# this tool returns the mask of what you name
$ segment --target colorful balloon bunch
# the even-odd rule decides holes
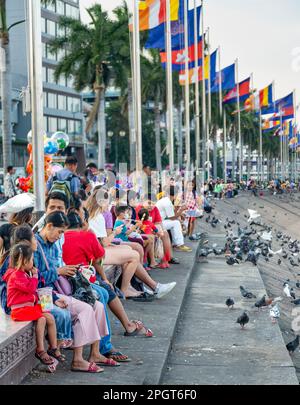
[[[45,183],[49,177],[63,168],[59,165],[51,165],[53,156],[60,151],[64,150],[69,144],[69,136],[63,132],[59,131],[54,133],[51,138],[48,138],[46,132],[43,133],[44,143],[44,165]],[[18,187],[24,192],[33,192],[33,181],[32,177],[33,171],[32,141],[32,131],[29,131],[27,137],[28,143],[27,150],[29,154],[29,159],[26,166],[26,171],[29,177],[19,178],[18,181]]]

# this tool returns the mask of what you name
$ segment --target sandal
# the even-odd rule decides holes
[[[145,292],[140,295],[135,297],[129,297],[125,298],[128,300],[132,300],[136,302],[151,302],[155,300],[157,298],[153,295],[151,295],[146,292]]]
[[[35,357],[39,360],[40,360],[42,364],[49,366],[49,365],[53,365],[55,363],[53,358],[49,355],[48,355],[46,351],[42,351],[38,352],[35,352]]]
[[[144,324],[140,321],[132,321],[135,323],[136,327],[136,329],[132,332],[124,332],[124,336],[131,337],[135,337],[139,336],[146,337],[153,337],[153,333],[151,330],[151,329],[146,328]],[[144,333],[143,331],[144,329]]]
[[[113,352],[109,352],[106,354],[103,355],[109,359],[112,359],[120,363],[123,362],[130,362],[131,360],[128,356],[118,351],[111,351]]]
[[[57,355],[56,352],[59,349],[55,348],[51,348],[53,349],[48,349],[47,354],[52,357],[59,361],[60,362],[64,362],[66,361],[66,357],[65,356],[61,354]]]
[[[104,371],[104,370],[99,367],[94,363],[89,363],[89,368],[87,370],[83,369],[79,369],[71,367],[71,371],[73,372],[77,372],[94,373],[100,373]]]
[[[119,367],[120,365],[119,363],[112,359],[108,358],[105,358],[107,359],[103,362],[95,362],[96,365],[110,367]]]
[[[67,339],[69,340],[63,340],[63,342],[60,347],[60,349],[65,349],[63,350],[71,349],[73,345],[73,340],[71,339]]]

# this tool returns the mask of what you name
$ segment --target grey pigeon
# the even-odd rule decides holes
[[[250,320],[248,315],[247,312],[245,312],[238,318],[236,323],[240,324],[241,328],[244,329],[245,329],[245,325],[249,323],[249,319]]]

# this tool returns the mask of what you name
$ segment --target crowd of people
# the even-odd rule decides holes
[[[37,222],[33,223],[34,200],[17,208],[18,191],[13,179],[14,168],[9,167],[5,178],[6,206],[14,205],[15,209],[0,228],[0,288],[2,309],[15,321],[36,321],[36,357],[53,373],[58,363],[67,361],[62,350],[73,349],[72,371],[99,373],[103,371],[103,366],[118,367],[121,363],[130,361],[129,357],[113,345],[113,339],[108,310],[120,321],[126,337],[140,336],[153,337],[153,331],[140,320],[130,320],[121,300],[131,300],[144,303],[163,298],[174,290],[177,282],[159,283],[151,274],[151,269],[168,269],[171,264],[180,264],[175,252],[191,253],[192,249],[185,244],[185,237],[192,241],[198,241],[202,235],[195,232],[195,221],[213,210],[211,199],[235,198],[241,189],[249,189],[256,195],[257,185],[255,180],[239,184],[218,179],[201,183],[194,175],[186,176],[179,172],[176,176],[163,176],[152,171],[146,165],[139,175],[129,172],[121,174],[99,170],[95,164],[89,164],[82,177],[77,173],[78,163],[75,157],[66,157],[64,168],[49,178],[46,187],[45,215]],[[39,292],[48,287],[51,292],[52,309],[42,308]],[[274,192],[284,189],[284,184],[274,181],[266,186]],[[90,346],[89,359],[84,359],[83,350],[84,346]],[[285,183],[285,188],[296,188],[295,184]],[[44,341],[46,335],[47,348]]]

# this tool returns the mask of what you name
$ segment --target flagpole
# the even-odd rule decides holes
[[[194,54],[195,60],[195,67],[197,74],[197,79],[195,82],[195,132],[196,154],[196,170],[200,169],[200,111],[199,90],[199,83],[198,76],[199,66],[198,59],[199,61],[198,47],[198,40],[199,42],[198,33],[198,25],[199,21],[197,19],[197,11],[196,0],[194,0],[194,42],[195,56]],[[202,47],[204,46],[204,42],[202,37]],[[201,9],[201,14],[203,11]]]
[[[134,51],[133,58],[134,62],[135,84],[135,116],[136,138],[136,170],[141,172],[142,168],[142,130],[141,107],[141,80],[140,57],[140,43],[139,20],[139,2],[133,0],[133,47]]]
[[[281,168],[281,180],[283,180],[283,124],[282,115],[282,111],[280,108],[280,125],[281,129],[280,136],[280,150]]]
[[[209,59],[208,68],[208,113],[207,134],[207,162],[208,179],[210,176],[210,170],[211,166],[210,159],[210,140],[211,120],[211,65],[210,44],[210,29],[208,26],[207,30],[208,44],[208,61]],[[203,77],[204,83],[205,81],[205,62],[204,60]]]
[[[191,166],[190,151],[190,108],[189,85],[190,83],[189,76],[188,48],[189,47],[188,40],[188,1],[184,1],[184,31],[185,53],[185,134],[186,156],[186,170],[189,171]],[[198,78],[196,74],[196,81]]]
[[[170,170],[173,171],[174,169],[174,133],[173,110],[173,96],[172,73],[172,54],[171,31],[171,19],[170,2],[166,0],[166,39],[167,61],[167,118],[168,132],[169,154],[169,162]]]
[[[221,48],[219,45],[218,49],[219,75],[219,107],[220,119],[222,120],[223,117],[223,175],[224,183],[227,184],[227,165],[226,156],[227,152],[226,147],[227,131],[226,124],[227,126],[226,119],[226,114],[225,107],[223,111],[222,92],[222,81],[221,60]]]
[[[293,99],[294,115],[294,119],[296,127],[297,129],[297,113],[296,96],[296,89],[294,89],[293,94]],[[294,163],[292,163],[292,169],[293,167],[292,173],[292,177],[294,173],[294,167],[295,167]],[[293,129],[293,134],[292,134],[294,138],[294,127]],[[292,159],[294,155],[295,154],[292,154]],[[296,170],[295,173],[296,175]],[[293,162],[293,158],[292,161]]]
[[[240,183],[243,178],[243,156],[242,143],[241,124],[241,120],[240,101],[240,94],[239,77],[238,58],[237,58],[235,62],[236,71],[237,85],[237,96],[238,116],[238,125],[239,145],[239,179]]]
[[[262,183],[264,180],[264,173],[263,156],[263,148],[262,131],[262,115],[261,106],[259,109],[259,122],[260,140],[259,138],[260,146],[260,182]]]
[[[205,80],[202,80],[202,166],[204,173],[205,171],[206,153],[206,141],[207,143],[206,134],[206,125],[207,127],[206,118],[206,89]],[[202,49],[202,74],[204,77],[205,55],[205,43],[204,22],[204,0],[201,1],[202,6],[201,13],[201,28],[203,44]]]

